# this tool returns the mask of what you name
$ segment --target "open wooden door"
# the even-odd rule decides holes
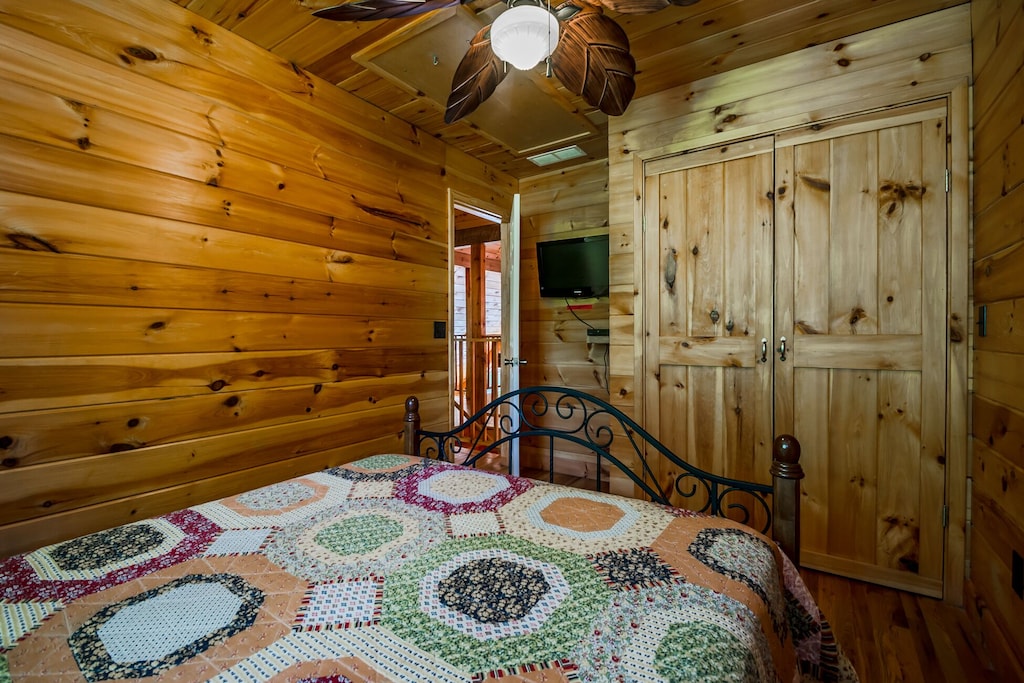
[[[503,394],[519,388],[519,366],[528,362],[519,357],[520,345],[520,257],[521,250],[520,229],[520,196],[517,192],[513,198],[511,214],[508,221],[501,224],[502,258],[502,376],[501,385]],[[510,473],[518,476],[520,468],[519,447],[519,440],[515,439],[506,444],[504,456],[508,459]],[[518,415],[512,414],[512,420],[518,420]]]

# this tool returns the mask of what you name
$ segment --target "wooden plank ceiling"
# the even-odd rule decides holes
[[[456,12],[466,13],[483,26],[498,12],[496,0],[473,0],[462,7],[413,18],[342,24],[313,17],[312,11],[338,3],[330,0],[172,0],[308,71],[426,131],[500,170],[522,178],[543,171],[525,158],[529,152],[566,145],[565,138],[542,142],[526,152],[498,143],[493,126],[505,133],[514,127],[537,128],[536,112],[516,110],[507,78],[490,98],[508,113],[486,130],[471,117],[446,125],[443,119],[444,103],[409,85],[426,69],[445,69],[444,78],[449,81],[457,65],[453,60],[424,59],[403,69],[401,74],[384,75],[369,62],[447,20]],[[672,6],[650,15],[621,15],[607,11],[627,32],[637,64],[637,97],[672,88],[724,71],[965,2],[969,0],[702,0],[689,7]],[[542,65],[527,77],[590,130],[576,142],[588,156],[560,164],[566,166],[607,157],[607,116],[565,90],[555,79],[545,79]]]

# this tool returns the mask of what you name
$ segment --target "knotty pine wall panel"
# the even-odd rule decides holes
[[[447,420],[447,345],[433,338],[433,320],[447,320],[448,191],[470,191],[506,208],[518,184],[503,174],[166,0],[130,0],[116,4],[86,0],[22,3],[2,0],[0,9],[0,284],[0,556],[352,460],[364,454],[400,449],[402,403],[410,393],[420,396],[428,424]]]
[[[543,384],[569,387],[607,398],[607,343],[590,343],[587,337],[588,326],[608,329],[608,297],[602,297],[578,310],[570,311],[565,299],[540,298],[536,251],[536,242],[608,233],[607,163],[602,160],[583,164],[569,169],[540,174],[519,180],[522,195],[521,308],[521,356],[529,362],[519,370],[522,386]],[[593,457],[564,450],[556,454],[555,471],[593,477]],[[525,464],[548,469],[547,458],[525,448],[522,454]]]
[[[774,0],[771,4],[772,13],[757,20],[757,29],[751,28],[750,7],[742,3],[704,0],[696,12],[680,20],[671,21],[668,12],[648,15],[627,15],[622,22],[625,26],[650,23],[656,25],[641,33],[640,40],[630,31],[633,54],[637,61],[638,73],[645,74],[638,82],[637,94],[641,97],[693,78],[692,74],[722,73],[768,59],[778,54],[833,40],[837,37],[858,33],[886,23],[892,23],[954,5],[962,4],[962,0],[899,0],[895,2],[879,2],[875,0],[852,0],[827,6],[821,2],[801,0]],[[716,58],[709,64],[708,53],[716,54]],[[797,26],[810,28],[799,32],[792,30]],[[679,78],[680,73],[692,78]]]
[[[565,299],[540,298],[536,251],[536,242],[607,233],[607,164],[599,160],[568,169],[522,179],[520,185],[522,195],[521,306],[520,322],[522,339],[520,356],[529,362],[521,368],[521,384],[557,384],[607,396],[603,350],[587,343],[587,326],[608,329],[608,298],[601,298],[585,307],[570,312]]]
[[[1024,556],[1024,338],[1019,322],[1024,300],[1024,134],[1024,5],[1008,0],[976,0],[971,4],[974,57],[974,286],[975,307],[986,306],[988,322],[985,336],[974,334],[973,381],[973,437],[971,570],[967,588],[967,609],[990,654],[1000,680],[1024,680],[1024,625],[1020,617],[1023,599],[1012,590],[1013,553]]]

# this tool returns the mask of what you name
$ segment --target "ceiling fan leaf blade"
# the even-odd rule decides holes
[[[423,14],[440,9],[461,4],[461,0],[426,0],[422,2],[406,0],[358,0],[358,1],[325,8],[313,12],[314,17],[336,21],[367,21],[408,17]]]
[[[590,102],[604,113],[610,116],[621,116],[625,111],[633,97],[636,87],[633,75],[621,72],[607,71],[602,95],[596,103]]]
[[[452,88],[447,104],[444,119],[446,123],[452,123],[468,115],[477,109],[494,91],[507,74],[502,61],[493,53],[489,35],[490,25],[480,30],[470,42],[470,46],[457,68],[452,80]]]
[[[635,61],[630,52],[628,37],[621,27],[597,8],[581,3],[580,11],[563,22],[559,43],[551,57],[552,70],[566,88],[606,114],[615,116],[623,114],[635,92]]]

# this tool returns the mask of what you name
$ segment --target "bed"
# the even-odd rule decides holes
[[[422,429],[414,396],[405,403],[405,453],[387,453],[0,560],[0,681],[94,681],[136,679],[188,681],[484,681],[762,681],[857,680],[794,566],[798,525],[799,445],[790,437],[777,440],[772,485],[747,484],[690,469],[636,423],[600,399],[554,387],[533,387],[499,397],[467,422],[496,430],[489,444],[470,423],[442,433]],[[551,457],[561,445],[591,452],[598,470],[619,466],[645,500],[563,486],[477,467],[503,444],[539,439]],[[649,464],[668,457],[680,471],[667,492]],[[676,494],[702,501],[700,513],[663,504]],[[783,535],[784,550],[761,531]],[[759,522],[759,530],[723,515]]]

